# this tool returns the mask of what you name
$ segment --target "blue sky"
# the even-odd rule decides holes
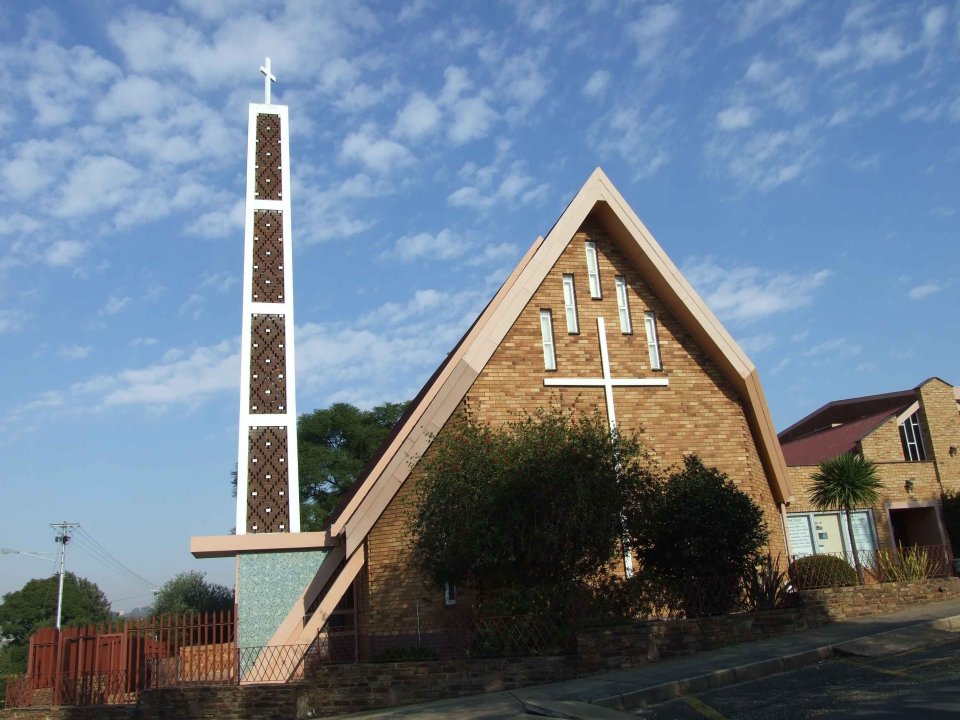
[[[364,406],[412,397],[537,235],[546,232],[594,167],[600,165],[758,366],[778,430],[832,399],[913,387],[931,374],[960,383],[957,273],[960,268],[960,3],[803,1],[551,2],[412,2],[193,0],[131,3],[91,2],[0,4],[0,125],[4,221],[0,226],[0,359],[4,376],[0,546],[53,551],[51,521],[74,520],[125,565],[158,585],[182,570],[200,568],[216,581],[233,584],[230,561],[194,561],[187,552],[190,535],[229,532],[235,511],[228,478],[236,457],[246,104],[263,100],[259,64],[269,55],[278,78],[273,99],[290,106],[299,408],[302,412],[340,400]],[[67,567],[94,580],[124,609],[149,603],[148,587],[96,560],[95,546],[75,545]],[[49,571],[42,560],[0,555],[0,593]]]

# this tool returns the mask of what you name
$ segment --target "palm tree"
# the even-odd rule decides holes
[[[864,584],[864,576],[859,557],[852,525],[851,509],[859,505],[870,505],[876,501],[881,484],[875,464],[861,455],[852,453],[846,453],[837,457],[820,462],[817,470],[812,477],[814,483],[810,501],[818,510],[837,509],[845,511],[855,566],[860,584]]]

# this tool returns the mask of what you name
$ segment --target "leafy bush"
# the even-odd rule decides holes
[[[912,548],[905,548],[901,546],[898,551],[879,550],[876,555],[876,566],[875,571],[881,582],[905,582],[922,580],[935,574],[937,569],[937,564],[929,555],[926,549],[922,547]]]
[[[744,576],[744,602],[749,610],[766,610],[791,605],[795,599],[789,588],[787,572],[780,570],[780,557],[775,560],[768,554],[758,558],[753,570]]]
[[[508,589],[537,588],[539,611],[551,611],[570,602],[577,588],[596,575],[621,552],[623,526],[621,513],[640,482],[645,455],[636,436],[611,436],[607,423],[597,415],[583,416],[550,409],[495,429],[469,419],[443,428],[421,461],[411,522],[415,556],[424,572],[438,584],[450,582],[474,585],[481,600],[494,597]]]
[[[407,645],[388,648],[379,652],[371,658],[370,662],[396,662],[420,660],[434,660],[438,659],[438,654],[434,649],[426,646],[418,645]]]
[[[830,555],[812,555],[797,558],[790,564],[788,571],[792,584],[799,590],[829,587],[847,586],[858,584],[858,577],[856,571],[842,558]]]
[[[627,509],[626,522],[636,555],[642,567],[653,574],[683,608],[688,617],[706,614],[720,614],[732,611],[739,601],[741,578],[752,569],[755,558],[768,537],[762,511],[750,497],[740,490],[719,469],[706,467],[697,456],[687,456],[683,467],[663,479],[649,472],[635,503]]]

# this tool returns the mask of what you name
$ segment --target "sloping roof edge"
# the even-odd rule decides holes
[[[331,535],[345,534],[347,556],[360,544],[411,471],[411,461],[420,456],[436,433],[447,421],[587,216],[597,208],[602,218],[623,228],[616,240],[633,262],[643,269],[645,278],[741,394],[750,427],[777,502],[789,502],[792,498],[785,464],[755,367],[679,271],[599,167],[590,176],[543,240],[535,242],[425,391],[388,446],[383,449],[357,491],[330,526]]]

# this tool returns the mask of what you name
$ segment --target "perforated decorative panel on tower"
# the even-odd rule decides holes
[[[256,198],[264,200],[282,200],[281,126],[279,116],[271,114],[258,114],[257,119],[256,142]]]
[[[248,440],[247,524],[246,531],[250,533],[277,532],[289,532],[288,463],[288,443],[286,427],[264,427],[254,426],[249,429]]]
[[[254,215],[252,294],[250,299],[254,302],[264,302],[281,303],[284,299],[284,273],[282,212],[267,210],[257,210]]]
[[[286,371],[285,324],[283,315],[253,314],[251,318],[250,379],[250,414],[283,414],[286,409]]]

